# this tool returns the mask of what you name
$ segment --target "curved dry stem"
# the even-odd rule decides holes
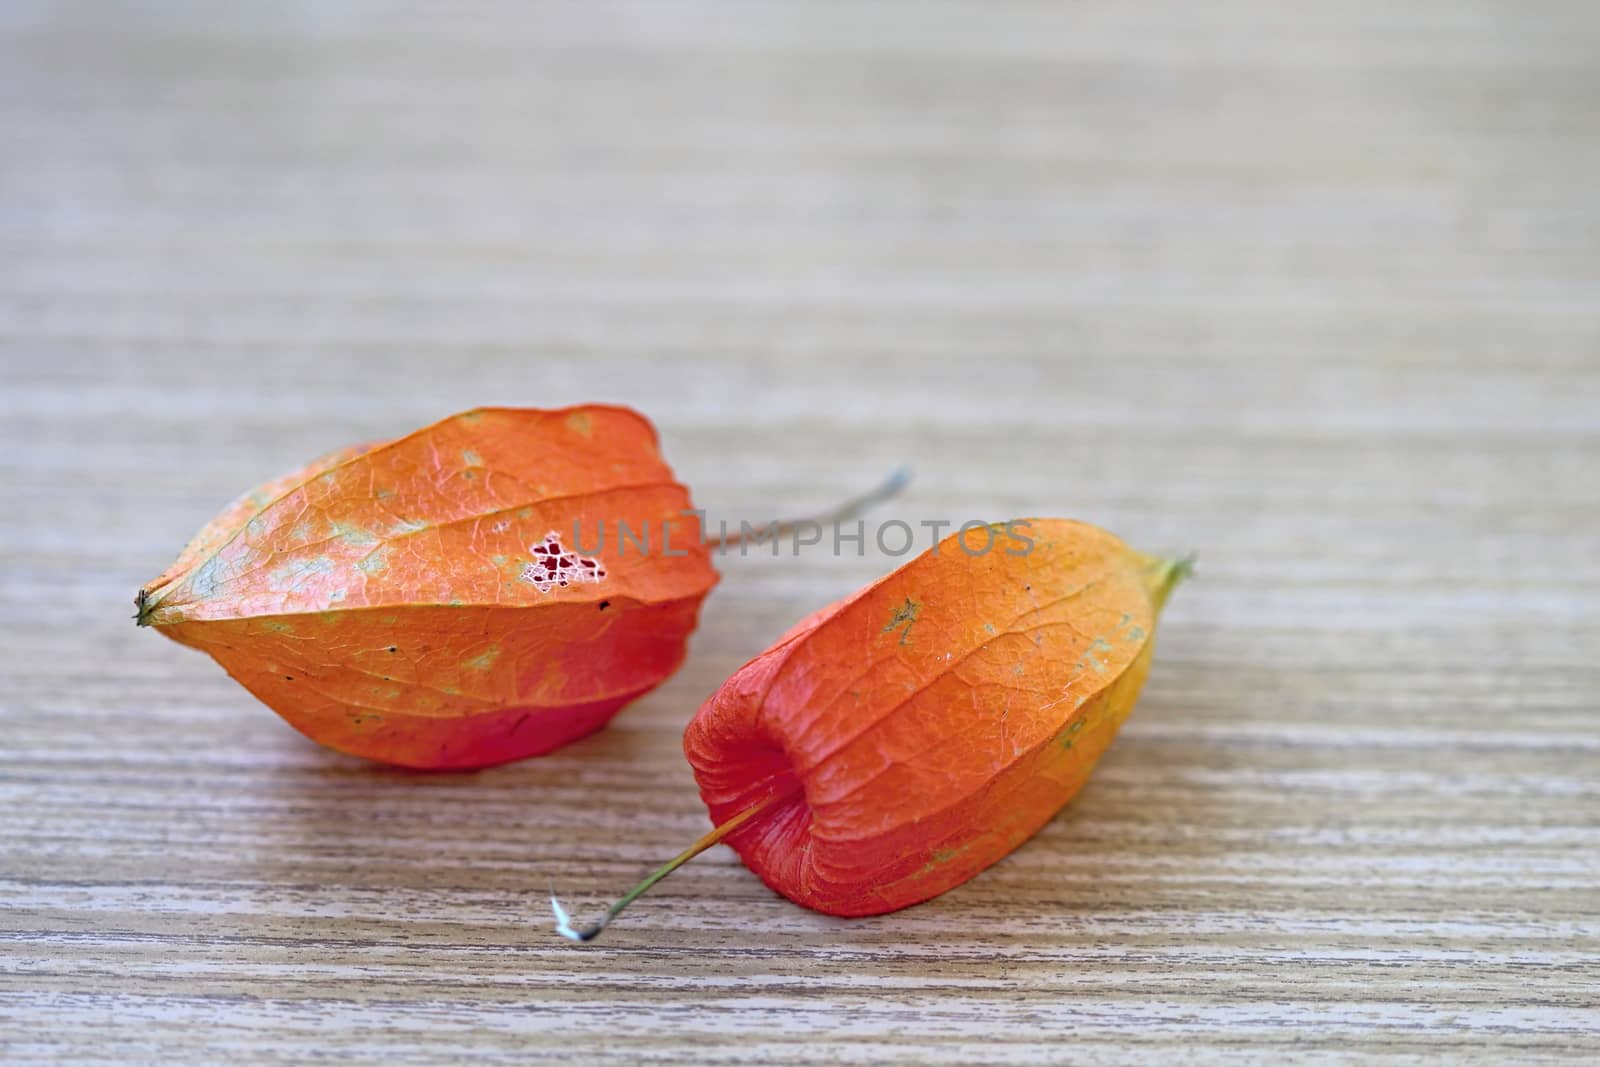
[[[839,522],[858,515],[877,505],[898,495],[911,482],[911,468],[903,465],[894,469],[882,483],[865,493],[847,500],[830,510],[816,515],[782,520],[749,531],[749,538],[743,531],[714,538],[707,538],[705,543],[713,550],[723,550],[753,541],[759,543],[768,539],[778,540],[791,534],[801,524],[815,524],[819,526]]]
[[[611,905],[601,919],[584,928],[574,928],[571,923],[571,916],[554,895],[550,898],[558,934],[574,941],[587,942],[595,938],[619,914],[658,882],[687,862],[724,839],[730,834],[793,793],[776,792],[746,808],[705,834],[680,854],[658,868],[625,895]]]

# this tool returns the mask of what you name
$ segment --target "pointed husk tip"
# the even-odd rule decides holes
[[[137,613],[132,617],[138,627],[147,627],[151,625],[151,617],[154,611],[154,606],[150,601],[149,589],[143,586],[137,593],[134,602]]]

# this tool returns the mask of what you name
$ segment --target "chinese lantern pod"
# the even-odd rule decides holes
[[[622,706],[658,685],[680,666],[703,599],[717,581],[685,487],[676,482],[647,419],[626,407],[586,406],[555,410],[489,408],[462,413],[394,441],[341,450],[243,497],[206,526],[168,571],[139,591],[137,621],[212,656],[238,681],[310,738],[342,751],[390,763],[427,768],[482,766],[547,752],[602,726]],[[621,526],[645,539],[620,543]]]
[[[735,674],[696,714],[683,744],[713,822],[722,825],[759,809],[725,840],[770,887],[807,908],[842,916],[872,915],[920,903],[964,882],[1034,835],[1082,786],[1133,706],[1150,666],[1157,613],[1187,565],[1141,555],[1101,529],[1068,520],[1035,519],[958,535],[848,599],[812,616]]]

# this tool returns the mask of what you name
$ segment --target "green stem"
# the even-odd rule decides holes
[[[1183,580],[1193,575],[1197,559],[1196,554],[1191,554],[1181,559],[1161,561],[1161,570],[1152,589],[1151,596],[1153,607],[1157,615],[1162,610],[1172,590]]]
[[[658,868],[626,894],[611,905],[602,918],[588,927],[576,929],[571,926],[570,917],[557,898],[551,897],[552,908],[556,918],[556,932],[572,940],[586,942],[592,940],[620,913],[657,883],[687,862],[723,840],[736,830],[781,801],[795,795],[792,791],[776,792],[742,810],[701,837],[685,850]]]

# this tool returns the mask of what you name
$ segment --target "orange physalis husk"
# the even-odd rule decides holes
[[[1190,563],[1144,556],[1105,531],[1069,520],[1033,518],[960,533],[854,595],[807,618],[735,674],[703,705],[687,728],[683,747],[716,828],[614,905],[599,923],[577,931],[554,900],[560,933],[586,941],[650,885],[705,848],[724,839],[768,886],[803,906],[839,916],[865,916],[916,905],[961,884],[1011,852],[1044,825],[1078,791],[1128,715],[1149,670],[1157,615]]]
[[[686,490],[660,456],[655,428],[641,414],[622,407],[592,405],[556,410],[490,408],[461,413],[394,441],[340,450],[246,495],[207,525],[167,571],[138,592],[138,622],[211,655],[238,681],[308,737],[336,749],[380,761],[422,768],[471,768],[543,753],[599,728],[624,705],[659,684],[679,667],[702,600],[717,580]],[[648,549],[633,540],[622,547],[619,524],[648,533]]]

